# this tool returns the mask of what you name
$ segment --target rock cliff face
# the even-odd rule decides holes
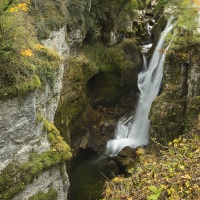
[[[58,131],[53,125],[55,114],[60,98],[60,93],[62,86],[62,81],[64,70],[67,71],[67,61],[71,55],[77,55],[77,49],[81,44],[85,36],[84,31],[78,26],[76,26],[67,31],[66,25],[62,28],[56,31],[52,31],[47,39],[42,39],[41,43],[45,46],[57,52],[64,60],[54,74],[53,73],[54,81],[53,86],[47,83],[44,84],[43,87],[18,97],[7,98],[0,101],[0,171],[1,175],[0,188],[0,199],[28,199],[34,196],[40,195],[41,193],[48,193],[53,190],[59,200],[67,199],[67,195],[69,184],[66,168],[64,161],[66,161],[68,156],[70,157],[70,153],[62,153],[63,151],[67,151],[68,148],[59,135]],[[35,1],[33,5],[36,8],[39,15],[44,15],[43,11],[39,2]],[[52,3],[50,7],[46,7],[46,12],[55,12],[56,13]],[[75,2],[66,2],[66,4],[59,6],[66,10],[66,6],[73,4]],[[92,3],[89,1],[83,6],[90,7],[86,9],[88,13]],[[43,34],[45,32],[40,32],[39,36],[46,38]],[[30,170],[30,174],[25,171],[28,169]],[[71,81],[69,87],[73,87]],[[48,30],[49,27],[43,27]],[[55,151],[59,152],[57,156]],[[36,28],[38,25],[36,20],[36,22]],[[18,180],[15,176],[19,176]]]
[[[70,59],[68,66],[64,75],[63,84],[63,88],[61,94],[61,98],[56,115],[56,123],[66,140],[70,140],[69,132],[71,131],[71,139],[79,146],[78,141],[89,131],[90,135],[87,140],[92,137],[92,131],[88,130],[88,125],[91,127],[94,121],[95,110],[100,106],[107,107],[115,105],[119,100],[121,96],[126,94],[131,90],[137,91],[137,75],[142,63],[142,58],[139,49],[134,41],[125,40],[124,42],[113,47],[106,47],[101,44],[85,46],[80,50],[80,54],[75,58]],[[93,49],[92,53],[89,49]],[[81,131],[80,127],[84,127]]]
[[[151,130],[152,136],[156,136],[157,140],[164,143],[174,138],[183,133],[195,132],[198,133],[199,131],[199,115],[198,117],[199,109],[199,103],[200,88],[199,83],[200,79],[199,62],[199,52],[198,47],[192,46],[186,46],[182,48],[169,51],[170,52],[167,56],[164,69],[164,76],[162,90],[161,94],[157,98],[153,104],[151,111]]]
[[[62,80],[64,68],[64,64],[62,62],[56,74],[54,74],[55,80],[54,88],[47,84],[43,89],[32,92],[27,95],[6,100],[0,100],[0,139],[1,143],[0,148],[0,172],[10,163],[25,163],[29,161],[31,153],[41,154],[42,152],[46,152],[50,150],[50,144],[47,138],[47,133],[44,129],[43,124],[43,120],[38,119],[40,115],[51,123],[54,121],[55,112],[59,101],[60,93],[62,86]],[[62,200],[67,198],[67,192],[69,185],[67,174],[66,174],[65,164],[61,164],[65,170],[61,170],[57,167],[51,168],[43,172],[38,178],[33,180],[33,182],[24,187],[24,190],[12,199],[27,199],[40,191],[47,192],[50,187],[51,186],[58,191],[58,199]],[[53,49],[61,55],[66,57],[69,52],[69,47],[65,40],[66,36],[65,28],[52,32],[49,39],[41,41],[43,44],[49,48]],[[63,181],[63,176],[67,178]],[[7,199],[4,195],[3,198]]]

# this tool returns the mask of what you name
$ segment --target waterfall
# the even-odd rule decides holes
[[[147,25],[147,30],[149,35],[151,35],[151,31],[153,26],[150,26],[148,23]]]
[[[147,67],[147,63],[145,58],[143,55],[143,70],[139,73],[138,78],[138,87],[140,91],[139,101],[138,101],[136,109],[134,116],[130,116],[129,118],[122,117],[119,121],[116,128],[115,133],[115,139],[108,141],[107,146],[106,154],[113,156],[117,155],[124,147],[129,146],[132,148],[135,148],[139,146],[147,145],[149,141],[149,128],[150,122],[148,118],[152,102],[156,97],[159,91],[162,79],[164,61],[165,59],[165,54],[168,49],[170,45],[163,51],[162,49],[166,35],[172,30],[173,26],[172,22],[173,18],[171,17],[168,21],[165,29],[162,33],[160,37],[151,59],[149,64]]]

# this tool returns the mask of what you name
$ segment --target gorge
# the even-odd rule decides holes
[[[159,39],[149,64],[148,67],[144,56],[143,65],[143,70],[139,73],[138,78],[138,87],[140,91],[139,99],[137,105],[134,115],[127,119],[122,118],[118,123],[115,134],[116,134],[116,139],[112,140],[107,143],[107,153],[112,156],[114,155],[116,156],[124,147],[129,146],[133,148],[140,146],[144,146],[148,144],[149,136],[149,128],[150,122],[148,118],[152,102],[156,97],[160,89],[161,81],[162,80],[163,66],[165,58],[166,51],[168,50],[170,43],[163,52],[160,52],[163,47],[164,40],[168,32],[173,28],[172,21],[172,17],[167,24],[165,29],[161,35]]]
[[[0,0],[0,162],[0,199],[4,200],[19,199],[39,200],[54,199],[61,200],[70,199],[75,200],[116,199],[199,199],[199,194],[199,118],[200,99],[199,38],[199,1],[175,0],[166,1],[162,0],[46,0],[17,1]],[[176,25],[173,30],[169,17],[173,14]],[[151,83],[155,83],[154,88],[150,88]]]

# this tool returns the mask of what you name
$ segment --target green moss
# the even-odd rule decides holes
[[[0,88],[0,99],[4,99],[11,98],[23,95],[34,90],[47,83],[49,83],[53,88],[54,83],[54,79],[56,70],[59,68],[60,64],[62,61],[62,57],[57,54],[56,52],[49,49],[41,45],[35,45],[40,47],[34,47],[33,56],[29,58],[30,59],[25,62],[27,69],[28,67],[30,72],[31,70],[32,75],[20,75],[19,79],[19,83],[14,82],[11,86],[4,87]]]
[[[45,119],[44,122],[44,127],[46,131],[47,129],[48,137],[49,141],[51,145],[51,150],[53,151],[60,152],[64,152],[66,153],[66,157],[70,156],[71,155],[70,153],[70,149],[69,145],[65,142],[61,136],[59,131],[58,130],[55,126],[54,124],[50,123]]]
[[[185,49],[187,53],[192,49],[194,50],[195,49],[199,50],[200,44],[200,36],[198,30],[198,20],[192,20],[198,18],[198,10],[196,6],[193,5],[198,3],[188,0],[180,1],[176,1],[170,0],[167,5],[166,8],[171,6],[172,7],[173,5],[173,16],[174,16],[176,20],[176,24],[171,35],[172,36],[173,34],[173,40],[170,48],[176,50],[183,51],[183,53]],[[162,2],[163,0],[159,1]]]
[[[27,79],[27,76],[32,75],[32,70],[29,71],[29,65],[27,65],[27,58],[21,55],[21,50],[22,52],[25,48],[28,49],[31,47],[30,40],[35,41],[35,39],[31,37],[33,36],[34,30],[30,23],[30,19],[27,14],[26,12],[21,12],[19,11],[17,12],[12,13],[8,12],[3,13],[5,14],[0,15],[0,23],[1,27],[0,40],[1,45],[0,46],[0,60],[1,60],[0,64],[1,78],[7,79],[12,82],[10,83],[16,82],[14,83],[19,82],[20,78],[20,76],[26,77]]]
[[[73,58],[69,60],[69,64],[66,73],[64,74],[63,81],[63,90],[64,95],[61,94],[61,100],[60,98],[59,108],[57,109],[56,118],[56,124],[66,141],[70,141],[69,131],[73,129],[73,128],[77,122],[78,119],[84,111],[85,110],[86,110],[88,106],[86,102],[85,88],[87,82],[93,75],[97,73],[97,67],[93,61],[89,60],[86,56],[81,53],[78,57]]]
[[[14,97],[23,95],[28,93],[29,92],[33,91],[41,86],[41,83],[39,77],[37,75],[33,75],[31,78],[21,83],[17,84],[13,86],[5,87],[1,89],[0,90],[0,99],[5,99]]]
[[[35,37],[34,33],[35,31],[33,27],[30,22],[30,17],[24,12],[18,12],[16,13],[8,13],[5,15],[0,15],[0,24],[2,28],[2,31],[0,35],[0,43],[2,44],[0,48],[0,56],[1,64],[0,62],[1,78],[0,99],[10,98],[22,95],[34,90],[40,87],[41,83],[43,84],[49,83],[52,87],[54,83],[54,76],[56,71],[62,60],[62,58],[55,52],[36,43],[39,43]]]
[[[57,198],[57,193],[58,193],[56,189],[55,191],[55,189],[51,187],[48,191],[49,192],[44,193],[46,192],[41,192],[41,191],[34,195],[29,198],[28,200],[56,200]]]
[[[39,177],[43,171],[44,171],[62,163],[69,160],[71,158],[71,154],[69,145],[64,142],[62,137],[61,137],[59,132],[54,125],[50,123],[46,120],[44,120],[44,126],[47,131],[49,140],[50,140],[51,148],[49,151],[41,154],[34,154],[36,153],[31,154],[30,159],[29,161],[23,164],[12,163],[7,166],[2,172],[0,178],[0,199],[5,200],[9,200],[25,188],[26,184],[32,182],[34,179]]]
[[[37,122],[42,122],[44,118],[41,114],[37,114],[36,116]]]
[[[56,53],[48,49],[41,45],[35,45],[39,42],[35,36],[35,30],[32,24],[34,19],[30,17],[27,12],[23,11],[16,12],[7,12],[1,15],[0,16],[0,24],[2,30],[0,34],[0,56],[1,64],[0,62],[1,80],[1,89],[3,89],[3,94],[8,92],[11,97],[13,92],[13,96],[19,95],[25,93],[29,90],[32,90],[35,86],[36,82],[32,81],[32,79],[37,80],[33,75],[38,75],[42,83],[51,82],[52,84],[53,75],[56,69],[59,65],[62,59]],[[54,4],[54,10],[55,8],[59,14],[59,7],[56,8],[54,3],[49,1],[49,3],[46,7],[50,4]],[[29,10],[31,13],[32,9],[29,3]],[[39,2],[34,1],[32,4],[38,4]],[[12,3],[17,3],[17,1],[13,1]],[[52,17],[56,15],[48,15]],[[45,10],[45,7],[40,8]]]
[[[155,8],[155,12],[154,13],[156,18],[160,18],[158,17],[163,13],[165,6],[166,5],[168,1],[166,0],[159,0],[158,3]]]
[[[77,126],[84,115],[83,112],[88,109],[89,104],[88,99],[90,99],[90,103],[93,105],[100,102],[107,105],[118,100],[122,93],[136,86],[138,69],[142,61],[137,47],[136,46],[136,41],[127,39],[120,44],[109,48],[100,43],[94,45],[88,44],[83,46],[78,57],[73,58],[69,60],[69,64],[63,78],[63,92],[60,99],[59,107],[56,113],[56,124],[66,141],[70,140],[69,132]]]
[[[109,72],[113,72],[115,68],[119,72],[122,67],[122,55],[123,57],[122,51],[118,51],[120,50],[116,48],[108,48],[103,45],[99,43],[96,44],[91,46],[92,45],[85,45],[83,49],[83,51],[88,58],[92,61],[96,63],[96,66],[98,66],[98,71],[100,72],[104,72],[108,73]],[[91,50],[92,48],[92,52]],[[113,59],[114,58],[116,59]]]
[[[62,57],[58,55],[55,51],[49,49],[41,45],[35,45],[34,52],[34,57],[32,62],[33,62],[36,67],[36,74],[39,76],[42,83],[44,86],[47,82],[48,83],[53,87],[54,83],[54,80],[56,69],[57,71],[62,61]]]
[[[110,44],[110,33],[114,30],[120,32],[125,32],[125,26],[128,17],[131,21],[136,16],[135,12],[138,8],[138,2],[141,6],[142,1],[133,0],[131,1],[117,0],[112,0],[108,1],[104,0],[94,0],[92,4],[91,3],[91,8],[89,14],[87,12],[87,5],[85,1],[76,0],[74,3],[71,3],[73,6],[69,12],[72,17],[72,26],[79,24],[80,27],[80,22],[82,22],[82,28],[87,30],[86,40],[89,42],[98,41],[102,40],[106,43]]]
[[[61,132],[63,137],[64,137],[65,141],[70,142],[70,131],[75,127],[77,122],[78,122],[79,118],[88,106],[86,103],[86,100],[84,96],[82,96],[83,94],[83,90],[79,90],[76,92],[80,91],[80,97],[73,101],[68,100],[60,102],[60,106],[57,111],[56,118],[56,124],[57,126]]]
[[[59,0],[55,2],[54,1],[44,0],[43,1],[37,0],[33,0],[35,1],[31,1],[30,13],[35,19],[35,24],[37,32],[38,38],[41,39],[47,39],[50,35],[51,32],[54,31],[58,30],[64,26],[65,23],[66,25],[68,12],[67,9],[67,1],[65,0]]]
[[[84,53],[80,53],[80,55],[76,57],[69,60],[69,71],[68,69],[69,77],[67,78],[73,79],[77,79],[82,80],[80,81],[84,83],[82,84],[86,84],[89,79],[95,74],[98,72],[98,68],[95,62],[84,55]]]
[[[122,72],[126,67],[127,62],[126,55],[128,49],[133,51],[137,49],[135,45],[136,41],[134,40],[128,40],[128,39],[123,42],[119,44],[112,47],[107,47],[100,43],[98,43],[94,45],[85,45],[82,50],[82,51],[90,61],[94,62],[97,67],[99,72],[111,73],[112,72],[121,74]],[[138,54],[135,51],[134,54]]]
[[[40,176],[42,172],[67,160],[71,157],[71,153],[62,151],[59,147],[59,152],[56,152],[54,147],[54,149],[48,152],[37,155],[33,154],[31,157],[30,161],[24,164],[20,164],[12,163],[7,166],[2,172],[2,174],[0,177],[0,198],[3,200],[9,200],[25,188],[26,184],[27,184],[31,182],[36,178]]]
[[[142,62],[140,56],[140,54],[137,47],[135,46],[136,42],[135,40],[128,39],[112,47],[107,47],[102,44],[98,43],[94,45],[85,45],[81,51],[86,55],[88,59],[95,63],[98,68],[98,74],[91,78],[87,85],[88,95],[93,102],[90,101],[91,104],[100,104],[105,105],[111,104],[119,99],[123,92],[129,91],[129,86],[133,88],[136,83],[137,79],[138,68]]]

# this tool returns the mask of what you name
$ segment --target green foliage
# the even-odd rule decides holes
[[[67,0],[59,0],[55,1],[43,0],[31,0],[30,14],[31,14],[34,19],[35,17],[35,24],[37,32],[37,35],[39,39],[46,39],[50,36],[50,32],[53,31],[59,30],[61,28],[66,24],[67,20],[68,13],[67,8]]]
[[[33,91],[41,86],[41,83],[39,77],[36,75],[34,75],[25,81],[18,84],[15,84],[15,86],[11,86],[5,87],[1,89],[0,90],[0,99],[11,98],[16,96],[20,96],[28,93],[29,92]]]
[[[22,56],[19,52],[26,47],[28,49],[30,46],[30,39],[32,35],[32,33],[28,31],[30,23],[27,20],[26,24],[26,28],[24,27],[25,23],[24,19],[26,16],[27,18],[26,13],[22,12],[12,13],[6,12],[6,14],[2,15],[0,15],[0,27],[1,31],[0,32],[0,57],[1,61],[0,64],[1,78],[4,79],[9,79],[10,84],[21,81],[24,77],[28,77],[31,73],[32,76],[32,71],[27,63],[28,62],[27,58]]]
[[[141,4],[142,6],[142,1],[132,0],[113,0],[109,1],[103,0],[94,0],[92,3],[90,12],[89,14],[85,14],[86,18],[85,23],[84,21],[87,30],[88,30],[86,39],[87,38],[89,41],[94,40],[99,40],[101,39],[106,42],[107,38],[107,34],[111,34],[109,33],[114,30],[121,32],[125,32],[125,25],[127,21],[127,19],[133,20],[134,19],[136,15],[135,11]]]
[[[133,173],[131,177],[125,178],[123,177],[115,178],[110,182],[106,182],[105,200],[113,199],[117,200],[122,199],[135,199],[139,200],[146,199],[150,199],[155,200],[159,199],[163,200],[167,199],[172,200],[179,200],[183,199],[188,200],[195,199],[199,199],[200,190],[199,183],[200,166],[199,161],[200,151],[199,147],[200,143],[200,139],[198,134],[190,134],[178,138],[169,143],[168,146],[163,146],[155,141],[157,146],[161,150],[155,155],[142,154],[138,157],[140,158],[140,163],[138,163],[136,169],[131,173]]]
[[[120,74],[123,69],[125,65],[125,53],[123,50],[123,44],[115,45],[117,46],[109,48],[99,43],[96,44],[92,46],[92,52],[91,49],[91,45],[85,45],[83,49],[83,51],[88,58],[93,62],[94,62],[97,67],[99,72],[107,72],[105,73],[111,72],[118,73]]]
[[[4,13],[0,15],[0,61],[1,59],[0,66],[0,98],[2,99],[14,97],[27,93],[28,91],[32,91],[41,86],[39,85],[44,84],[49,83],[52,87],[54,83],[54,75],[62,59],[57,53],[50,50],[41,45],[34,45],[39,42],[36,39],[34,35],[34,29],[30,22],[30,18],[26,12],[28,8],[28,4],[13,4],[14,2],[13,0]],[[2,11],[10,1],[6,1],[1,4]],[[24,5],[23,9],[18,9],[20,5]],[[11,10],[17,8],[14,12]]]
[[[70,155],[70,149],[69,145],[65,142],[61,136],[59,131],[58,130],[54,125],[55,124],[49,123],[45,118],[44,123],[44,129],[47,130],[48,136],[49,141],[51,145],[51,150],[57,152],[62,152],[60,153],[65,152],[66,154],[65,156],[64,154],[62,155],[66,157],[66,159],[70,157],[71,153]]]
[[[76,28],[78,25],[78,27],[82,26],[84,28],[86,18],[88,10],[89,5],[88,4],[85,0],[84,1],[82,0],[72,0],[74,1],[70,1],[68,8],[69,16],[69,22],[68,24],[70,28]]]
[[[198,13],[199,11],[197,6],[195,6],[195,2],[190,0],[181,0],[183,1],[170,0],[166,7],[172,7],[173,5],[173,13],[176,19],[176,24],[174,30],[175,36],[173,40],[172,44],[170,48],[173,49],[186,49],[190,50],[192,46],[192,48],[199,49],[200,45],[200,35],[198,31],[199,23],[198,17],[199,17]]]
[[[54,79],[56,70],[58,69],[60,65],[62,60],[61,56],[60,56],[54,51],[44,47],[45,46],[39,45],[35,45],[34,52],[34,56],[32,60],[33,63],[36,67],[36,73],[40,78],[40,79],[43,84],[48,83],[52,86],[54,85]]]
[[[168,2],[167,0],[159,0],[157,5],[156,5],[154,13],[155,17],[156,18],[160,17],[160,16],[163,12],[165,7]]]
[[[148,200],[158,200],[161,194],[162,190],[162,188],[158,188],[154,186],[150,186],[149,188],[151,192],[153,192],[153,194],[151,194],[148,198]]]
[[[55,190],[55,189],[51,187],[48,191],[49,192],[44,193],[46,192],[41,192],[41,191],[34,195],[29,198],[28,200],[56,200],[57,198],[57,190]]]
[[[92,76],[98,72],[98,68],[93,60],[87,59],[89,58],[85,56],[83,51],[80,55],[74,58],[71,58],[69,61],[68,78],[70,80],[80,80],[81,78],[81,83],[82,82],[84,86]]]
[[[4,15],[5,13],[9,8],[17,3],[17,0],[0,0],[0,15]]]
[[[34,154],[36,153],[31,154],[30,159],[29,161],[23,164],[12,163],[7,166],[2,172],[0,178],[0,199],[5,200],[9,200],[18,193],[22,190],[24,189],[26,184],[29,183],[40,176],[42,172],[68,160],[71,158],[71,154],[69,145],[65,143],[59,132],[54,125],[50,123],[46,120],[44,120],[44,127],[47,131],[49,140],[51,144],[51,149],[47,152],[40,154]]]

